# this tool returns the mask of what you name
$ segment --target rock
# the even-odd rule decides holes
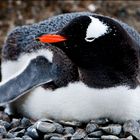
[[[103,134],[104,133],[100,130],[93,132],[89,134],[88,133],[88,137],[91,137],[89,138],[94,137],[101,137]]]
[[[64,134],[64,138],[67,140],[70,140],[72,136],[72,134],[67,134],[65,136]]]
[[[27,127],[28,127],[32,125],[31,121],[27,118],[23,117],[21,120],[21,122],[20,122],[22,126],[26,128]]]
[[[4,126],[0,125],[0,135],[2,136],[6,136],[7,132]]]
[[[12,138],[12,140],[23,140],[23,139],[19,137],[14,137],[16,138]]]
[[[62,137],[58,137],[54,136],[49,139],[51,140],[66,140]]]
[[[102,138],[100,139],[105,140],[111,140],[116,139],[114,140],[119,139],[117,136],[111,135],[104,135],[100,137]]]
[[[140,125],[137,121],[131,120],[127,121],[126,121],[123,126],[123,131],[126,132],[131,132],[135,131],[136,132],[140,132]]]
[[[10,129],[10,125],[11,126],[9,122],[1,120],[0,121],[0,125],[4,126],[6,129],[6,130]]]
[[[39,138],[39,134],[38,134],[37,130],[36,130],[34,125],[31,126],[27,129],[27,133],[25,133],[33,139],[38,139]]]
[[[82,139],[86,136],[86,132],[82,129],[77,129],[75,133],[73,135],[71,139],[72,140],[78,140]]]
[[[21,126],[13,128],[12,129],[8,131],[12,133],[14,132],[18,132],[22,130],[23,129],[25,129]]]
[[[64,130],[64,134],[74,134],[75,130],[74,131],[73,127],[65,127]]]
[[[89,11],[94,12],[95,12],[97,8],[96,7],[94,4],[89,4],[87,8],[88,8]]]
[[[121,138],[120,140],[133,140],[133,137],[131,135],[125,138]]]
[[[44,140],[50,140],[51,137],[58,137],[56,138],[62,137],[62,135],[55,133],[48,133],[50,134],[45,134],[44,136]]]
[[[26,129],[23,129],[17,132],[13,132],[13,135],[16,137],[20,137],[24,136],[25,130]]]
[[[129,133],[135,137],[135,138],[140,139],[140,125],[137,121],[131,120],[127,121],[126,121],[123,126],[123,130],[125,134],[126,132],[126,134]]]
[[[133,137],[131,136],[129,136],[125,139],[129,140],[133,140]]]
[[[62,123],[60,124],[67,126],[78,127],[82,125],[82,123],[77,121],[70,121],[72,122],[66,121],[61,121],[58,123]]]
[[[56,128],[56,126],[52,123],[44,122],[38,121],[36,125],[36,129],[40,131],[41,132],[46,133],[50,133],[55,132]]]
[[[122,129],[122,126],[118,124],[111,124],[105,127],[101,127],[99,128],[109,134],[115,135],[119,135]]]
[[[27,135],[24,135],[22,138],[22,140],[34,140],[32,138]]]
[[[104,125],[109,123],[110,122],[109,119],[105,118],[101,118],[97,119],[94,119],[89,122],[94,123],[100,125]]]
[[[85,137],[84,140],[102,140],[99,138],[95,137],[91,138],[89,137]]]
[[[3,120],[0,120],[0,131],[4,131],[0,134],[0,139],[7,138],[5,139],[17,140],[21,140],[19,139],[26,140],[35,140],[39,139],[46,140],[82,140],[80,139],[87,140],[98,140],[102,139],[107,140],[117,139],[126,140],[140,139],[140,122],[131,120],[124,123],[122,128],[122,124],[113,124],[111,123],[113,122],[106,118],[98,119],[91,120],[89,123],[82,123],[75,121],[69,122],[65,121],[61,121],[61,123],[56,122],[52,120],[46,119],[41,119],[37,121],[36,122],[25,117],[21,118],[22,119],[12,118],[11,116],[11,123]]]
[[[56,133],[62,134],[64,130],[63,126],[62,125],[58,123],[54,123],[54,124],[56,128],[55,132],[56,130]]]
[[[11,123],[11,127],[14,128],[20,126],[20,120],[18,119],[13,118]]]
[[[96,129],[97,131],[98,126],[96,124],[89,122],[91,123],[88,123],[86,127],[86,131],[87,133],[91,133],[95,131]]]
[[[6,134],[6,138],[15,138],[14,134],[13,134],[9,132]]]

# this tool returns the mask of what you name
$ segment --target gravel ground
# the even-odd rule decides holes
[[[3,108],[1,108],[0,115],[0,139],[7,140],[5,139],[18,140],[101,140],[109,140],[116,139],[127,140],[140,139],[140,125],[139,121],[135,121],[131,120],[127,121],[123,124],[117,124],[106,118],[102,118],[93,120],[87,123],[76,122],[76,121],[72,122],[68,122],[62,121],[58,122],[51,120],[47,119],[43,119],[36,121],[23,117],[18,118],[13,116],[9,116],[3,112]]]
[[[136,139],[140,139],[140,121],[136,121],[130,120],[122,124],[117,124],[106,118],[96,119],[86,123],[74,122],[63,122],[65,121],[58,122],[51,120],[43,119],[36,121],[26,118],[22,116],[18,117],[19,116],[10,116],[4,113],[4,108],[0,106],[0,139],[33,140],[44,140],[78,140],[82,139],[89,140],[95,140],[102,139],[106,140],[113,139],[125,139],[123,140],[130,139],[128,140]],[[103,14],[110,16],[115,17],[133,26],[140,32],[140,1],[113,1],[109,0],[107,1],[97,0],[89,1],[85,0],[79,1],[70,0],[64,1],[59,0],[53,1],[49,0],[47,1],[43,0],[39,1],[28,1],[30,2],[19,0],[2,0],[0,3],[0,10],[1,8],[0,17],[0,46],[2,46],[5,37],[8,31],[16,26],[27,24],[31,24],[45,19],[48,17],[59,14],[64,13],[78,11],[88,11]]]

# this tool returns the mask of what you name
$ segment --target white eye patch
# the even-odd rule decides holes
[[[108,32],[108,28],[109,28],[106,24],[102,22],[97,18],[90,16],[88,17],[91,19],[91,23],[89,25],[87,29],[86,34],[85,40],[88,42],[92,42],[93,41],[97,38],[107,33]]]

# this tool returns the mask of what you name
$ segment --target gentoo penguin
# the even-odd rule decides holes
[[[51,33],[42,35],[37,38],[37,41],[44,43],[49,43],[54,45],[62,50],[72,61],[78,68],[80,81],[72,84],[67,87],[58,89],[55,94],[60,94],[59,101],[65,101],[65,107],[58,107],[57,110],[67,113],[66,118],[72,119],[85,120],[100,117],[108,117],[114,120],[123,121],[130,119],[140,119],[140,93],[139,80],[140,71],[139,66],[140,60],[140,48],[138,40],[133,37],[119,22],[111,18],[99,15],[92,15],[88,16],[81,16],[76,18],[71,21],[63,28],[55,33]],[[62,100],[62,94],[65,97]],[[66,96],[69,97],[69,100],[66,99]],[[69,108],[71,109],[69,111],[65,110]],[[58,117],[64,117],[59,115]],[[64,93],[59,92],[63,91]]]
[[[51,43],[64,51],[69,58],[79,67],[79,71],[82,81],[87,85],[94,88],[104,88],[118,86],[123,84],[128,86],[134,88],[139,85],[139,78],[138,80],[139,72],[139,59],[140,47],[138,43],[130,36],[120,24],[113,20],[107,17],[101,16],[82,16],[78,17],[73,20],[61,30],[53,34],[43,35],[37,39],[43,43]]]
[[[19,93],[25,94],[26,92],[32,88],[36,87],[36,86],[41,84],[43,88],[55,88],[65,86],[70,82],[77,81],[78,79],[78,73],[76,68],[67,57],[60,49],[52,48],[48,49],[48,45],[44,45],[35,41],[33,41],[36,36],[45,32],[52,32],[62,28],[63,27],[72,19],[78,16],[83,15],[88,15],[91,13],[83,12],[78,12],[80,13],[62,14],[64,15],[55,16],[39,23],[37,24],[30,25],[19,27],[10,32],[3,47],[2,52],[2,76],[1,91],[4,95],[3,97],[1,93],[1,95],[0,101],[4,103],[16,99],[20,96]],[[28,71],[34,68],[32,64],[37,63],[41,68],[42,57],[36,57],[38,56],[44,56],[55,64],[56,66],[53,65],[53,68],[56,67],[58,74],[59,72],[59,77],[54,81],[48,83],[44,85],[42,81],[45,77],[45,75],[38,75],[34,73],[34,75],[28,75],[29,73]],[[17,100],[16,101],[11,103],[10,106],[12,112],[22,112],[22,109],[20,109],[19,102],[21,105],[22,99],[23,101],[26,96],[21,98],[20,102]],[[43,64],[43,69],[37,69],[39,70],[35,72],[39,74],[42,72],[40,70],[44,70],[48,71],[48,67],[47,62],[46,60],[46,64],[47,65]],[[39,76],[38,80],[34,81],[34,82],[30,80],[35,77],[33,76]],[[18,77],[16,76],[23,72],[22,76]],[[28,68],[26,72],[23,71],[26,70],[26,68]],[[30,83],[28,83],[24,81],[28,81]],[[23,86],[23,83],[27,84]],[[47,79],[45,79],[46,81],[47,83]],[[9,88],[7,87],[11,87],[11,89]],[[7,97],[6,95],[5,93],[7,93]],[[15,80],[16,84],[14,82]],[[50,50],[51,52],[48,51]],[[47,71],[46,74],[47,76]]]
[[[3,57],[4,59],[2,67],[2,75],[6,77],[6,71],[16,67],[17,60],[19,60],[19,65],[18,74],[14,69],[10,76],[7,76],[7,80],[2,82],[0,89],[1,96],[5,97],[2,93],[3,87],[10,93],[7,84],[12,83],[16,87],[20,86],[23,91],[15,89],[19,92],[13,98],[15,99],[17,96],[22,95],[29,90],[31,91],[14,102],[14,107],[19,112],[29,117],[38,119],[44,117],[60,120],[71,120],[88,121],[91,119],[101,117],[108,117],[116,121],[124,121],[130,119],[139,119],[140,113],[139,105],[140,106],[139,100],[140,96],[138,95],[139,89],[135,80],[135,78],[131,80],[131,73],[134,77],[132,69],[134,69],[131,62],[128,68],[127,66],[130,76],[125,78],[125,72],[127,76],[128,72],[120,71],[123,69],[116,67],[118,66],[123,66],[122,63],[127,64],[129,61],[129,57],[127,57],[127,53],[133,56],[133,53],[125,51],[120,45],[120,53],[118,50],[113,43],[113,39],[111,33],[115,29],[114,37],[119,35],[119,33],[123,32],[131,39],[135,42],[139,42],[139,34],[134,29],[123,23],[103,16],[95,15],[88,13],[73,13],[59,16],[48,20],[44,23],[39,24],[39,28],[37,24],[30,26],[25,26],[16,30],[13,34],[14,39],[8,39],[3,50]],[[58,47],[71,59],[78,69],[78,77],[80,77],[80,81],[76,82],[72,82],[67,86],[62,85],[54,90],[47,90],[41,87],[35,87],[39,85],[55,81],[59,76],[57,67],[53,67],[55,63],[51,60],[55,56],[53,52],[45,49],[46,45],[35,45],[36,41],[32,40],[38,34],[45,33],[43,30],[47,30],[46,33],[54,32],[54,31],[59,30],[56,35],[43,35],[37,39],[43,42],[53,43],[53,45]],[[123,58],[123,52],[126,53],[125,61],[121,61],[121,65],[117,62]],[[36,73],[38,73],[37,83],[32,81],[32,77],[34,78]],[[103,37],[110,36],[110,40],[106,42]],[[117,43],[122,42],[122,38],[118,38]],[[96,46],[94,49],[90,48],[91,44]],[[114,49],[118,54],[119,55],[114,55]],[[12,62],[11,67],[6,66]],[[15,39],[17,43],[11,43]],[[93,43],[99,43],[98,47]],[[27,81],[24,80],[24,76],[27,77]],[[12,99],[6,98],[7,102]],[[92,57],[97,58],[90,61]],[[35,49],[40,49],[36,53]],[[59,67],[62,72],[63,67]],[[1,104],[5,100],[0,100]],[[50,26],[51,30],[46,28]],[[26,59],[26,65],[23,63]],[[133,62],[137,65],[137,61]],[[115,68],[111,67],[111,63]],[[38,76],[41,72],[42,76]],[[114,79],[118,77],[118,81]],[[51,44],[46,44],[51,47]],[[95,49],[96,52],[91,52]],[[62,62],[63,58],[57,57],[60,58]],[[18,85],[16,83],[23,83]],[[80,16],[82,15],[88,15],[86,16]],[[12,47],[8,46],[12,44]],[[104,61],[108,59],[108,62]],[[24,64],[24,67],[20,68]],[[42,63],[44,67],[41,67]],[[69,73],[65,74],[69,76]],[[117,61],[115,62],[117,56],[117,60]],[[23,57],[23,59],[19,59]],[[68,71],[69,67],[67,67]],[[126,78],[126,80],[122,79]]]

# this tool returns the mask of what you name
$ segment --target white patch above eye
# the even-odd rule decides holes
[[[87,42],[91,42],[95,40],[97,38],[107,33],[108,31],[108,26],[104,23],[102,22],[97,18],[90,16],[89,16],[91,20],[91,22],[88,27],[86,32],[86,36],[85,39]]]

